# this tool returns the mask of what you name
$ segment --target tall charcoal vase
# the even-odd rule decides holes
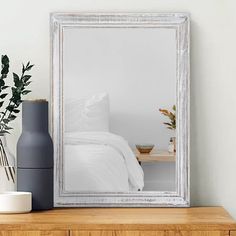
[[[23,101],[22,108],[22,133],[17,144],[17,191],[25,191],[32,192],[33,201],[32,202],[32,210],[44,210],[53,208],[53,143],[48,131],[48,102],[45,100],[30,100],[28,101]]]

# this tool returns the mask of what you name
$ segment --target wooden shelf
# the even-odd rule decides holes
[[[138,150],[136,149],[134,152],[138,161],[141,162],[174,162],[176,161],[176,157],[175,153],[171,153],[166,150],[154,150],[150,152],[152,153],[146,154],[140,154]]]

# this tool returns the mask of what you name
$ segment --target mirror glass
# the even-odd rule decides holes
[[[176,107],[176,85],[177,57],[176,28],[161,28],[95,27],[65,27],[63,31],[62,55],[63,65],[63,156],[64,167],[63,171],[64,191],[76,193],[91,192],[104,193],[115,192],[176,191],[176,123],[175,119]]]

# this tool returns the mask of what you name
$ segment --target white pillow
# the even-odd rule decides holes
[[[107,93],[100,93],[87,98],[78,99],[65,104],[65,123],[64,121],[65,127],[65,132],[77,132],[92,131],[96,131],[109,132],[109,99]]]

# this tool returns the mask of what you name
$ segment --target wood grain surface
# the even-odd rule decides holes
[[[61,230],[69,230],[80,231],[81,235],[84,236],[82,231],[90,230],[133,231],[139,230],[144,231],[172,231],[181,230],[185,236],[184,231],[217,231],[206,235],[208,236],[212,236],[212,233],[216,236],[222,231],[236,230],[236,223],[224,209],[220,207],[199,207],[195,208],[81,208],[65,209],[65,208],[50,210],[51,211],[34,212],[27,214],[22,214],[0,215],[0,231],[9,230],[29,230],[50,230],[54,231]],[[159,236],[159,232],[154,232],[155,236]],[[3,234],[1,236],[13,236]],[[205,236],[201,234],[198,235]]]

